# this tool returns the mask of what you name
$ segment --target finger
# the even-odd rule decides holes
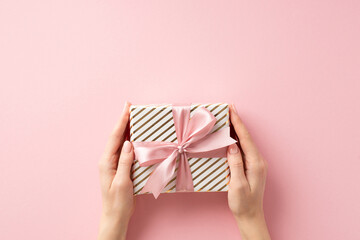
[[[117,171],[115,176],[114,181],[129,180],[130,178],[130,173],[131,169],[134,159],[134,154],[132,144],[127,140],[126,140],[123,145],[118,163]]]
[[[267,165],[265,161],[262,157],[251,138],[251,137],[248,131],[238,115],[235,106],[232,104],[230,108],[230,115],[231,121],[238,137],[240,142],[241,147],[244,153],[245,163],[245,170],[246,168],[245,174],[251,189],[255,189],[263,185],[266,174]]]
[[[110,156],[116,154],[124,140],[126,127],[127,127],[129,119],[129,114],[130,116],[129,109],[131,104],[128,102],[126,102],[121,115],[120,119],[114,128],[108,140],[105,150],[105,154],[106,156]]]
[[[242,121],[237,113],[235,106],[232,104],[230,107],[230,119],[232,124],[239,139],[241,147],[244,152],[245,155],[251,155],[255,156],[259,153],[251,137],[249,132]]]
[[[100,175],[100,182],[102,190],[107,191],[110,187],[113,180],[115,176],[119,158],[118,150],[124,140],[124,134],[127,124],[129,116],[129,111],[130,103],[126,102],[122,113],[120,119],[116,125],[108,140],[104,153],[98,164]]]
[[[246,184],[248,187],[248,184],[244,170],[244,165],[240,150],[236,144],[237,143],[233,144],[228,147],[227,156],[228,162],[230,169],[231,176],[230,180],[230,184],[241,185]]]
[[[114,178],[116,173],[116,166],[118,159],[119,158],[115,155],[114,155],[109,158],[111,159],[101,159],[99,162],[99,172],[101,189],[103,193],[107,192],[108,188],[109,189]]]

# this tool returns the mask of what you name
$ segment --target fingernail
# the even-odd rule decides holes
[[[125,101],[123,108],[124,112],[128,104],[128,101]]]
[[[131,144],[127,139],[124,143],[123,147],[123,151],[126,153],[130,153],[131,151],[132,145]]]
[[[239,149],[236,144],[233,144],[229,146],[229,153],[231,154],[235,154],[239,152]]]
[[[123,107],[122,114],[124,114],[126,109],[127,101],[126,101]]]
[[[232,108],[237,115],[238,113],[236,108],[233,102],[232,104]]]

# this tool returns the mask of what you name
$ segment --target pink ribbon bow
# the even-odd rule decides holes
[[[154,169],[142,190],[141,193],[152,192],[156,199],[163,189],[174,175],[176,166],[176,160],[179,155],[179,162],[176,181],[176,191],[194,191],[192,176],[188,160],[189,157],[200,158],[207,158],[226,157],[227,146],[237,142],[230,137],[230,129],[228,126],[213,133],[210,133],[217,120],[209,110],[203,107],[199,107],[190,119],[190,106],[172,106],[173,119],[178,142],[159,142],[155,141],[151,142],[132,142],[134,149],[135,157],[139,162],[140,166],[144,167],[159,163],[157,167]]]

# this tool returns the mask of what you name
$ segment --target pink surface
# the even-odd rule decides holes
[[[96,239],[101,203],[98,180],[97,162],[103,150],[107,137],[120,114],[125,99],[137,104],[180,102],[234,102],[263,154],[269,162],[269,170],[265,201],[266,216],[273,239],[360,239],[358,227],[360,194],[358,190],[360,161],[360,103],[358,94],[360,89],[360,15],[360,2],[355,0],[317,1],[310,0],[300,1],[128,1],[100,0],[17,1],[1,0],[0,5],[0,189],[0,239]],[[157,201],[150,195],[138,197],[136,210],[128,230],[128,239],[239,239],[239,233],[227,206],[226,193],[162,194]]]

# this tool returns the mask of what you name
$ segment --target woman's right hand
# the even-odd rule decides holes
[[[236,133],[240,142],[241,149],[243,150],[243,157],[238,146],[234,144],[228,147],[228,152],[227,156],[231,174],[228,193],[228,201],[229,207],[233,214],[236,220],[243,239],[260,240],[270,239],[263,211],[263,198],[265,187],[267,167],[267,164],[254,144],[248,131],[237,113],[235,106],[232,104],[230,107],[230,119]]]

